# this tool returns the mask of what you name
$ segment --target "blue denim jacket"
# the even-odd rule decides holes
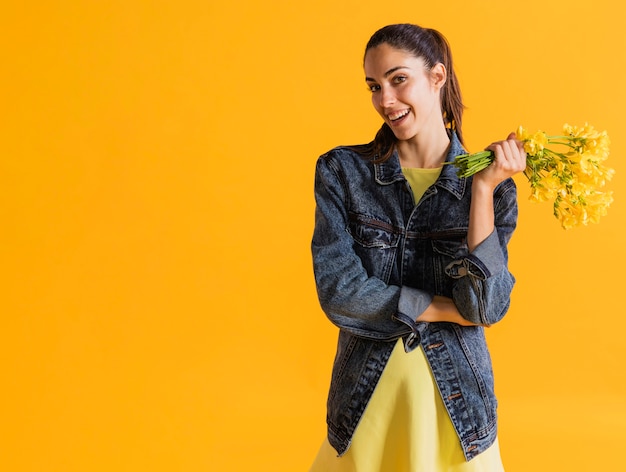
[[[494,192],[496,230],[470,253],[466,244],[471,194],[471,179],[457,178],[455,166],[445,165],[440,176],[417,203],[402,172],[397,154],[384,163],[374,164],[347,147],[338,147],[321,156],[317,163],[315,179],[316,212],[312,248],[315,278],[321,307],[332,322],[340,328],[327,405],[328,440],[341,456],[348,449],[354,432],[398,338],[402,338],[407,352],[421,344],[446,408],[456,429],[467,461],[488,448],[496,438],[496,402],[491,361],[482,327],[465,327],[452,323],[426,323],[415,321],[431,302],[433,294],[452,298],[463,317],[477,324],[490,325],[500,320],[507,311],[515,279],[508,270],[507,244],[515,228],[517,217],[516,188],[512,178],[502,182]],[[452,133],[447,162],[464,151],[456,135]]]

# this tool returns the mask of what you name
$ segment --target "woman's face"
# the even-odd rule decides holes
[[[434,126],[443,126],[443,121],[440,102],[440,90],[445,82],[446,72],[442,64],[438,64],[427,70],[423,60],[403,50],[394,48],[385,43],[367,51],[364,63],[366,82],[372,94],[372,102],[376,110],[393,131],[398,140],[411,140],[428,131]]]

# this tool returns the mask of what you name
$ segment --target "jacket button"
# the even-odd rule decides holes
[[[413,348],[420,343],[420,335],[418,332],[414,331],[409,335],[407,339],[406,344],[407,347],[412,349]]]

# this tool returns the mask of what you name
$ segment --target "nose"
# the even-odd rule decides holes
[[[389,107],[395,103],[395,93],[391,87],[382,87],[381,92],[379,98],[380,102],[380,106],[383,108]]]

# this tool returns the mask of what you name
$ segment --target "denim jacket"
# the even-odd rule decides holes
[[[344,454],[397,340],[401,337],[407,352],[421,345],[446,408],[457,432],[467,461],[486,450],[496,439],[496,402],[491,362],[482,325],[467,327],[445,322],[429,323],[415,321],[436,295],[452,298],[462,316],[475,323],[487,326],[499,321],[507,311],[515,279],[508,270],[507,244],[516,226],[517,214],[516,188],[512,179],[505,180],[494,191],[495,230],[470,253],[466,242],[471,194],[471,179],[457,178],[455,166],[445,165],[435,184],[416,202],[401,169],[397,153],[384,163],[371,163],[349,147],[338,147],[321,156],[317,163],[315,179],[316,212],[312,248],[315,279],[321,307],[331,321],[340,328],[327,405],[328,440],[340,455]],[[465,152],[455,134],[452,134],[447,161]]]

